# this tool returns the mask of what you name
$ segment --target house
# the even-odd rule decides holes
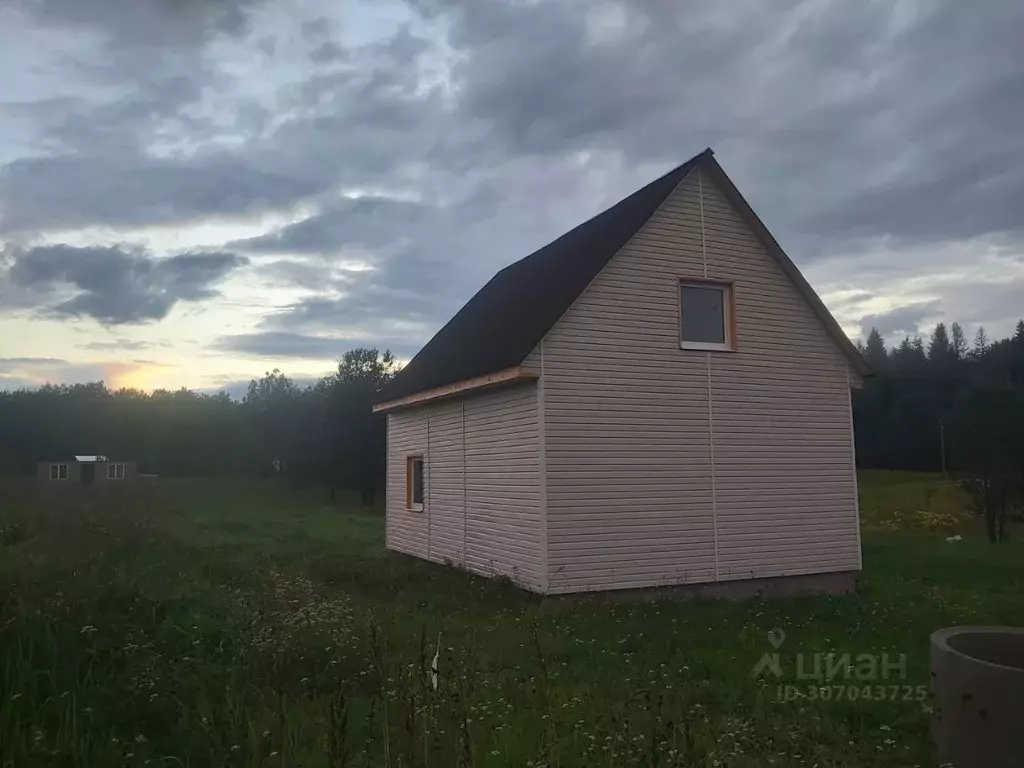
[[[40,481],[47,483],[58,483],[62,485],[105,485],[110,483],[131,482],[137,478],[137,463],[109,459],[101,455],[75,455],[72,460],[62,460],[47,462],[38,462],[37,467],[37,476]]]
[[[506,575],[527,589],[548,594],[685,585],[718,585],[717,593],[848,590],[861,564],[850,390],[871,372],[832,316],[720,167],[709,149],[527,257],[501,270],[432,338],[381,394],[376,410],[388,414],[386,544],[392,550],[490,575]]]

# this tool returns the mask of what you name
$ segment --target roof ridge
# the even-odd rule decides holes
[[[635,235],[693,169],[705,163],[716,183],[767,250],[779,263],[830,334],[858,371],[868,376],[871,372],[841,328],[714,158],[710,147],[670,170],[536,250],[496,272],[437,333],[382,391],[378,402],[393,401],[423,391],[474,378],[519,365],[615,255]]]
[[[633,192],[602,209],[544,245],[503,267],[497,274],[537,255],[553,244],[571,235],[594,220],[609,213],[635,196],[644,192],[686,167],[688,172],[695,166],[697,161],[706,156],[713,157],[713,150],[709,147],[683,163],[677,165]]]

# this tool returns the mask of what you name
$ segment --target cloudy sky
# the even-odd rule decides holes
[[[8,0],[0,4],[0,387],[104,379],[113,386],[230,388],[275,366],[298,378],[320,375],[352,345],[375,345],[409,358],[491,274],[709,146],[853,339],[875,324],[891,341],[945,319],[1004,336],[1024,310],[1024,13],[1019,0],[930,2],[578,0]]]

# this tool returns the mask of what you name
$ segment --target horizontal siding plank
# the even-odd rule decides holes
[[[709,523],[712,518],[711,495],[709,490],[687,499],[687,506],[681,510],[679,499],[654,499],[649,502],[645,500],[642,507],[624,501],[606,500],[586,511],[575,510],[574,516],[554,515],[555,519],[549,521],[549,531],[561,528],[570,533],[577,522],[588,522],[602,531],[606,529],[642,527],[646,525],[663,526],[680,521],[698,520],[701,524]],[[553,502],[548,509],[556,509],[560,506],[574,509],[575,505],[570,501],[560,505]],[[698,512],[694,510],[694,501],[701,502]],[[590,532],[581,532],[578,537],[590,535]]]

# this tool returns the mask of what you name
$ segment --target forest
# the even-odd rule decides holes
[[[139,462],[140,471],[167,476],[207,476],[237,474],[280,474],[299,484],[318,482],[333,488],[357,490],[370,502],[383,486],[386,438],[383,416],[372,414],[373,397],[400,368],[392,353],[364,347],[346,352],[334,372],[303,388],[275,369],[251,383],[243,400],[189,390],[144,392],[132,389],[110,390],[101,383],[45,386],[37,389],[0,392],[0,473],[31,474],[36,461],[68,457],[77,453],[97,453]],[[874,328],[859,349],[875,373],[854,396],[857,463],[862,468],[1022,474],[1024,466],[1024,320],[1010,338],[990,340],[981,328],[969,342],[959,324],[937,324],[927,341],[909,337],[890,350]]]
[[[1024,321],[1020,321],[1010,339],[989,340],[984,329],[980,327],[970,343],[959,324],[937,323],[927,343],[919,337],[906,338],[895,348],[887,349],[878,330],[872,329],[864,343],[857,346],[875,374],[854,395],[854,419],[858,465],[863,468],[942,471],[958,473],[987,471],[1016,472],[1024,471]]]
[[[102,382],[70,385],[46,385],[37,389],[0,392],[0,474],[31,474],[37,462],[95,453],[138,463],[140,472],[165,476],[282,475],[295,484],[321,483],[333,489],[357,490],[369,504],[383,486],[386,438],[384,417],[371,411],[376,393],[399,369],[392,353],[361,347],[345,353],[336,370],[309,386],[299,387],[277,369],[252,382],[240,403],[224,393],[208,394],[187,389],[146,392],[134,389],[109,390]]]

